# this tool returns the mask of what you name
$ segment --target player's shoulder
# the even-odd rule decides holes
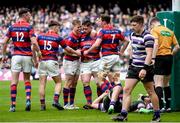
[[[90,37],[96,37],[97,35],[97,31],[96,30],[92,30],[90,35],[92,36]]]
[[[145,29],[142,33],[141,36],[144,37],[148,36],[152,36],[152,34],[150,33],[151,32]]]

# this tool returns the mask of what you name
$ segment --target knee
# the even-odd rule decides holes
[[[132,94],[131,93],[131,89],[128,87],[124,87],[123,90],[123,94],[128,95]]]
[[[107,76],[107,72],[100,71],[102,72],[98,72],[98,77],[99,81],[103,81],[106,77]]]
[[[64,85],[65,88],[69,88],[72,84],[69,82],[65,82]]]
[[[148,91],[147,89],[147,92],[150,97],[154,94],[155,94],[155,91],[149,89]]]
[[[41,89],[40,88],[39,93],[41,96],[45,96],[45,90],[44,89]]]

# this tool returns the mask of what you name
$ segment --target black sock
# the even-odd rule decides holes
[[[163,91],[162,87],[159,86],[155,88],[155,91],[158,97],[159,101],[159,106],[161,110],[164,106],[163,105]]]
[[[166,104],[166,109],[170,108],[171,98],[171,89],[169,85],[168,87],[164,87],[165,98]]]

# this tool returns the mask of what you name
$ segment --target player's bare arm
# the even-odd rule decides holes
[[[5,37],[2,44],[2,57],[1,62],[4,61],[5,56],[6,52],[7,46],[8,43],[10,38],[6,36]]]
[[[92,47],[85,51],[84,52],[85,57],[89,52],[100,46],[100,45],[102,41],[102,39],[98,38],[94,44],[93,43]]]
[[[178,43],[175,35],[174,34],[173,41],[174,47],[172,51],[172,54],[175,55],[180,49],[180,47]]]
[[[129,41],[126,37],[123,42],[123,45],[120,50],[120,55],[123,55],[124,54],[124,50],[125,51],[129,44]]]
[[[152,58],[155,58],[158,50],[159,44],[158,43],[158,39],[156,37],[155,40],[153,48],[153,53]]]
[[[139,73],[139,78],[143,79],[146,75],[146,71],[147,73],[146,69],[151,63],[152,60],[153,48],[146,48],[146,53],[147,55],[145,60],[144,67]]]
[[[65,53],[72,56],[81,56],[81,51],[79,50],[74,50],[68,46],[65,48]]]
[[[41,52],[38,44],[37,41],[36,37],[31,37],[30,40],[31,38],[31,42],[34,48],[35,51],[36,49],[38,57],[41,58],[42,57],[42,53]]]

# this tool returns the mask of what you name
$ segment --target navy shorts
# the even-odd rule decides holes
[[[157,75],[170,75],[171,73],[172,66],[173,62],[173,56],[171,55],[167,55],[163,56],[156,56],[155,63],[155,69],[154,74]]]

